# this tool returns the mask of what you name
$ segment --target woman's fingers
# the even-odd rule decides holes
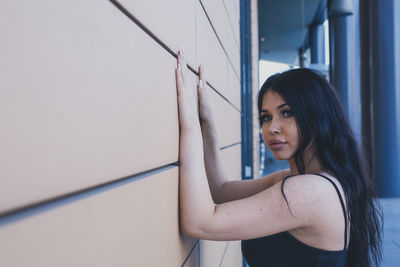
[[[206,81],[204,75],[204,65],[202,64],[198,67],[199,79],[198,87],[199,89],[199,93],[202,94],[206,85]]]
[[[176,84],[178,95],[181,95],[182,93],[183,87],[183,83],[181,74],[181,70],[180,70],[181,68],[179,64],[178,62],[178,65],[176,69],[175,68]]]
[[[198,68],[198,72],[199,78],[198,87],[199,89],[203,89],[204,85],[202,78],[202,69],[201,64]]]
[[[186,64],[183,58],[183,54],[181,50],[178,50],[177,63],[176,75],[176,79],[178,91],[179,94],[182,94],[185,86],[185,80]]]
[[[204,65],[202,64],[200,64],[199,69],[199,78],[202,82],[204,86],[205,79],[204,74]]]
[[[198,105],[197,94],[195,94],[196,86],[195,86],[187,69],[188,68],[184,59],[183,54],[180,49],[177,54],[177,66],[175,71],[177,91],[178,97],[178,102],[179,122],[181,127],[188,128],[193,128],[197,125],[199,120],[198,116]]]
[[[180,66],[180,71],[182,78],[184,84],[187,79],[186,77],[187,75],[187,69],[188,71],[187,65],[184,59],[184,57],[183,50],[178,50],[178,66]]]

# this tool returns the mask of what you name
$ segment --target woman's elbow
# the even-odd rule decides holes
[[[193,234],[193,230],[192,232],[191,229],[186,228],[182,227],[181,229],[181,233],[186,236],[194,238],[198,239],[197,238],[197,236]]]
[[[200,228],[197,222],[194,222],[187,219],[181,218],[181,224],[180,222],[181,229],[181,233],[187,236],[193,237],[194,238],[202,238],[200,237],[199,237],[200,229]]]
[[[209,238],[210,234],[210,229],[208,229],[207,224],[200,224],[196,222],[190,222],[183,220],[181,222],[181,233],[187,236],[198,239],[205,239]]]
[[[216,208],[215,204],[208,209],[204,209],[193,212],[191,209],[190,212],[185,212],[185,209],[181,209],[180,224],[180,229],[183,234],[191,237],[200,239],[204,239],[209,236],[210,233],[213,232],[213,227],[214,215]]]
[[[201,231],[199,231],[199,228],[189,223],[182,223],[181,226],[181,232],[183,235],[198,239],[202,239]]]

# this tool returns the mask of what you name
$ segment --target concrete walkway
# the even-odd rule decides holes
[[[400,267],[400,198],[381,198],[380,200],[382,205],[384,216],[384,224],[383,247],[383,262],[382,267]]]

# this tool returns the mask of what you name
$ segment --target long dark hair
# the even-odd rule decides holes
[[[382,208],[378,200],[374,185],[369,173],[369,169],[360,147],[356,140],[340,101],[333,87],[321,73],[305,68],[299,68],[286,71],[269,77],[263,85],[258,96],[258,110],[260,114],[264,94],[269,90],[276,92],[284,99],[294,113],[299,135],[299,146],[294,155],[295,163],[300,174],[305,174],[305,167],[303,155],[306,148],[313,139],[317,156],[324,170],[336,177],[341,184],[347,200],[350,223],[350,238],[346,266],[351,267],[369,267],[374,262],[378,267],[382,258],[381,245],[381,233],[383,222]]]

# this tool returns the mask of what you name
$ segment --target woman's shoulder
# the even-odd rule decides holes
[[[309,174],[308,174],[286,175],[282,180],[283,185],[290,184],[295,184],[296,186],[307,187],[317,187],[321,189],[324,189],[328,187],[332,187],[332,183],[330,181],[334,182],[336,186],[337,185],[340,186],[338,179],[326,173],[321,173],[322,175],[311,173]]]
[[[343,223],[345,220],[342,205],[338,198],[338,193],[332,184],[333,181],[339,191],[347,211],[347,202],[340,183],[338,179],[327,173],[321,173],[323,176],[312,174],[296,175],[287,178],[284,187],[284,192],[292,190],[295,191],[298,186],[298,191],[304,194],[310,194],[309,209],[313,209],[310,213],[314,215],[313,219],[308,226],[297,229],[292,229],[291,233],[303,242],[312,244],[318,247],[326,243],[327,239],[329,244],[325,249],[334,249],[332,248],[343,246],[344,225]],[[308,187],[308,190],[304,190],[304,187]],[[293,192],[288,195],[295,195]],[[350,226],[347,220],[348,226],[348,230]]]
[[[290,205],[300,206],[299,199],[305,203],[308,203],[308,208],[314,210],[316,214],[321,214],[321,211],[325,210],[324,208],[338,202],[338,194],[332,183],[333,183],[339,191],[342,199],[346,203],[344,192],[338,179],[327,173],[320,173],[324,176],[313,174],[289,175],[282,179],[282,190]]]
[[[343,192],[342,186],[338,179],[332,175],[326,172],[322,172],[320,173],[299,174],[297,175],[289,175],[285,176],[282,180],[283,184],[292,183],[298,186],[315,187],[323,191],[326,190],[331,191],[334,187],[338,188],[342,196]]]
[[[290,208],[294,212],[303,213],[305,209],[315,214],[320,210],[324,203],[326,198],[327,187],[324,181],[314,175],[306,174],[299,175],[291,175],[284,178],[277,184],[280,184],[282,192]]]

